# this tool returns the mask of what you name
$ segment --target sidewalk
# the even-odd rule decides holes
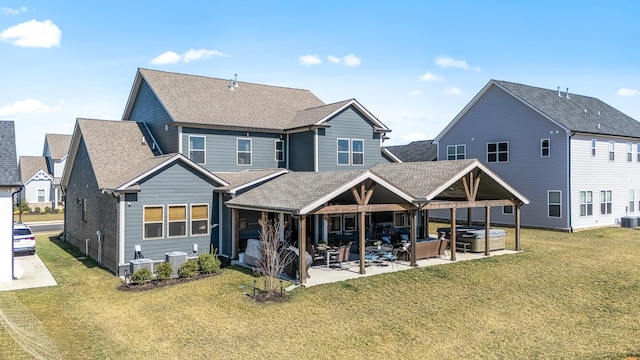
[[[57,285],[57,283],[47,268],[36,253],[35,255],[16,256],[14,260],[14,274],[17,279],[7,282],[0,282],[0,291],[7,291],[39,287],[53,286]]]

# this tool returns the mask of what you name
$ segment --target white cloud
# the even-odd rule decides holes
[[[439,66],[443,68],[451,68],[449,67],[457,68],[465,70],[469,70],[480,71],[480,67],[472,67],[468,64],[466,60],[458,60],[448,57],[441,56],[435,59],[435,63]]]
[[[0,116],[4,116],[13,115],[21,113],[27,113],[50,112],[54,112],[62,110],[62,106],[48,106],[37,100],[33,99],[25,99],[27,100],[18,101],[0,108]],[[61,105],[63,102],[61,100]]]
[[[17,46],[23,47],[40,48],[50,48],[55,46],[60,47],[61,31],[51,20],[46,20],[42,22],[31,20],[6,29],[0,32],[0,40],[10,42]]]
[[[445,94],[457,96],[464,95],[463,91],[458,88],[454,87],[448,87],[450,88],[446,88],[444,91]]]
[[[620,88],[616,93],[617,95],[622,96],[635,96],[640,95],[640,91],[637,89],[624,88]]]
[[[189,49],[183,56],[183,61],[186,63],[191,61],[204,59],[208,59],[214,56],[228,56],[228,55],[218,51],[214,50],[201,49],[197,50],[193,49]]]
[[[420,81],[427,82],[435,82],[444,81],[444,77],[440,76],[441,75],[436,75],[430,72],[426,72],[426,73],[420,76],[419,79]]]
[[[168,64],[174,64],[180,61],[181,57],[181,56],[176,53],[172,51],[168,51],[156,57],[151,60],[151,64],[161,65]]]
[[[341,59],[338,57],[332,55],[328,55],[327,57],[328,61],[335,64],[339,64],[341,63]]]
[[[347,54],[343,59],[344,65],[350,67],[356,67],[360,65],[361,63],[361,59],[359,58],[354,54]]]
[[[18,15],[21,13],[27,12],[29,10],[24,6],[23,6],[18,9],[16,9],[5,7],[0,7],[0,14],[7,15]]]
[[[410,91],[410,93],[409,94],[413,96],[421,95],[424,93],[421,90],[417,89]]]
[[[318,57],[320,56],[313,54],[315,55],[303,55],[299,56],[299,62],[303,65],[308,66],[320,64],[322,63],[322,60]]]

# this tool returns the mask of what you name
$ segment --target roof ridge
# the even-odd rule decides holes
[[[559,91],[556,89],[550,89],[538,86],[529,85],[520,83],[503,80],[492,79],[492,81],[498,83],[498,84],[503,83],[520,86],[529,88],[542,90],[545,91],[555,92]],[[593,96],[584,95],[576,93],[570,93],[572,92],[568,93],[572,96],[576,96],[578,97],[594,99],[603,102],[600,99]],[[567,92],[561,90],[560,92],[561,94],[565,94]]]

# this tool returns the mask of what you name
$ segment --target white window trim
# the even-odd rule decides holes
[[[540,142],[540,156],[543,157],[550,157],[550,138],[542,138]],[[547,141],[547,148],[546,146],[547,151],[547,155],[544,155],[543,153],[544,147],[543,145],[544,141]]]
[[[466,144],[458,144],[454,145],[448,145],[447,148],[447,160],[458,160],[458,155],[457,148],[460,146],[464,147],[463,148],[463,154],[462,152],[463,158],[461,159],[466,159]],[[449,159],[449,148],[453,148],[454,150],[454,154],[453,154],[455,158],[453,159]]]
[[[364,139],[351,139],[350,142],[350,156],[349,160],[351,165],[354,166],[364,166],[365,162],[365,148],[364,150],[365,144]],[[352,149],[354,149],[353,142],[355,141],[360,141],[362,144],[362,152],[356,152]],[[357,164],[353,163],[353,155],[355,154],[362,154],[362,164]]]
[[[194,151],[203,151],[203,162],[197,164],[204,165],[206,164],[206,136],[198,135],[189,135],[188,138],[188,152],[187,157],[192,160],[191,157],[191,152]],[[204,148],[202,149],[192,149],[191,146],[191,140],[192,136],[194,138],[203,138],[203,142]]]
[[[252,138],[244,137],[245,138],[239,137],[237,138],[236,139],[236,160],[237,166],[252,166],[252,159],[253,161],[252,153],[253,147],[252,142]],[[241,140],[248,140],[250,143],[250,149],[248,152],[246,151],[242,151],[242,153],[250,153],[249,154],[250,160],[248,164],[240,164],[238,161],[238,155],[240,154],[239,145],[239,141]]]
[[[593,202],[594,204],[593,197],[593,191],[579,191],[579,216],[582,217],[592,217],[593,215]],[[587,202],[587,193],[591,193],[591,202]],[[584,204],[585,206],[585,215],[582,215],[581,210],[581,209]],[[585,202],[583,203],[581,199],[582,197],[582,193],[585,193]],[[591,214],[588,214],[588,205],[591,204]]]
[[[283,162],[285,159],[285,153],[284,144],[284,140],[280,139],[276,139],[274,145],[274,149],[275,161],[278,162]],[[282,150],[278,150],[278,143],[281,143],[282,145]],[[278,158],[278,154],[281,154],[282,158],[280,159]]]
[[[40,203],[48,202],[47,201],[47,192],[45,188],[37,188],[36,191],[37,202]],[[39,192],[42,191],[43,193],[43,201],[40,201],[40,199]]]
[[[188,208],[190,207],[186,204],[168,204],[167,207],[167,213],[166,217],[167,221],[167,238],[180,238],[187,237],[189,233],[189,213]],[[181,222],[176,220],[172,221],[169,218],[170,207],[185,207],[185,220],[184,218],[185,226],[185,234],[183,235],[172,236],[171,237],[169,228],[170,223],[174,223]]]
[[[613,205],[613,199],[612,190],[600,190],[600,215],[612,215],[613,213],[613,208],[612,203]],[[609,213],[603,213],[602,210],[602,204],[610,204],[611,212]],[[611,200],[610,202],[606,201],[606,193],[611,193]],[[603,199],[602,195],[603,191],[605,194],[605,198]]]
[[[609,144],[608,159],[610,162],[614,162],[615,160],[615,141],[613,140],[611,140],[607,143]],[[613,155],[613,160],[612,158]]]
[[[596,155],[596,149],[597,143],[596,139],[591,139],[591,157],[595,157]]]
[[[190,231],[189,232],[190,236],[208,236],[210,233],[210,211],[211,207],[209,203],[194,203],[189,205],[188,214]],[[192,222],[194,221],[192,213],[192,210],[194,206],[207,206],[207,210],[206,227],[207,232],[204,234],[195,234],[193,233],[193,229]],[[205,219],[203,219],[194,219],[197,221],[201,221]]]
[[[496,157],[496,161],[490,163],[509,163],[510,161],[510,145],[509,141],[498,141],[496,142],[490,142],[486,143],[485,152],[486,150],[486,162],[489,163],[488,156],[489,156],[488,145],[491,144],[495,144],[496,146],[496,153],[495,151]],[[506,150],[507,157],[507,161],[499,161],[499,154],[502,153],[498,150],[501,143],[506,143],[507,145],[507,152]]]
[[[562,219],[562,191],[560,190],[548,190],[547,193],[547,216],[548,218],[557,219]],[[549,202],[549,196],[551,192],[557,192],[561,195],[559,197],[560,201],[559,204],[553,203],[553,204]],[[554,216],[550,216],[549,207],[551,205],[559,205],[560,209],[559,214],[561,216],[556,217]]]
[[[514,205],[505,205],[501,207],[502,214],[505,215],[513,215],[514,213]],[[510,212],[506,212],[503,210],[507,207],[511,207],[512,211]]]
[[[142,239],[145,240],[160,240],[165,238],[165,228],[164,224],[165,214],[165,209],[164,205],[145,205],[144,207],[143,205],[142,228]],[[149,207],[155,208],[159,207],[162,208],[162,218],[163,218],[161,222],[145,222],[144,215],[145,209]],[[150,238],[145,236],[145,224],[148,224],[146,223],[153,224],[160,223],[162,228],[161,235],[160,237],[154,237]]]
[[[633,162],[633,145],[631,142],[627,142],[627,162]]]
[[[347,166],[351,165],[351,140],[348,138],[337,138],[336,141],[336,165],[341,166]],[[340,151],[339,148],[339,144],[340,140],[347,141],[349,148],[347,151]],[[348,156],[347,163],[345,164],[340,163],[339,159],[340,157],[338,156],[342,153],[347,153]]]
[[[629,189],[628,194],[628,212],[630,213],[634,213],[636,212],[635,203],[635,189]]]
[[[639,162],[640,164],[640,143],[638,143],[636,144],[637,148],[637,162]]]

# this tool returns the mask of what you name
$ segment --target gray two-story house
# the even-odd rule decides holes
[[[470,158],[478,158],[496,173],[519,189],[532,203],[522,210],[522,224],[527,226],[568,230],[583,229],[620,223],[622,216],[640,216],[640,144],[640,123],[596,98],[570,93],[566,90],[552,90],[492,79],[434,140],[438,147],[438,160],[452,160]],[[509,224],[513,222],[513,206],[492,209],[491,219],[495,222]],[[473,219],[482,219],[482,214],[473,212]]]

